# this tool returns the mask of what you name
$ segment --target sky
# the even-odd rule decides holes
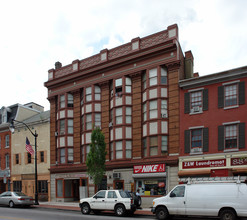
[[[104,48],[110,49],[129,42],[134,38],[147,36],[166,29],[173,24],[177,24],[179,29],[179,41],[183,51],[191,50],[194,57],[194,72],[198,72],[200,76],[219,72],[247,65],[246,53],[247,49],[247,0],[241,0],[34,0],[0,0],[0,68],[1,79],[0,90],[1,98],[0,108],[18,103],[23,104],[34,102],[43,106],[47,110],[51,109],[47,97],[47,88],[43,85],[48,79],[48,70],[54,68],[55,62],[59,61],[64,65],[71,64],[76,58],[80,60],[99,53]]]

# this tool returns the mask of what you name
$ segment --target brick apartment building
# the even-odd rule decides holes
[[[106,171],[101,188],[109,188],[132,190],[140,189],[144,202],[149,202],[156,196],[163,194],[177,183],[179,148],[179,130],[180,126],[179,111],[180,105],[178,81],[183,79],[192,77],[193,67],[193,57],[191,52],[186,52],[184,56],[178,40],[178,25],[172,25],[165,30],[143,38],[134,38],[131,42],[109,50],[104,48],[100,53],[82,60],[75,60],[71,64],[64,66],[58,61],[55,65],[55,69],[48,70],[48,81],[44,83],[48,90],[48,99],[50,103],[50,114],[51,199],[55,201],[65,201],[78,200],[80,196],[88,196],[93,194],[96,190],[91,179],[86,173],[87,168],[85,163],[87,154],[90,150],[91,134],[93,126],[100,126],[105,138],[107,152]]]
[[[216,177],[242,175],[246,175],[247,169],[247,152],[246,141],[247,131],[246,127],[247,119],[246,115],[247,105],[246,100],[247,66],[242,67],[222,72],[194,78],[179,81],[181,90],[180,101],[180,105],[181,109],[180,114],[180,142],[179,177]]]

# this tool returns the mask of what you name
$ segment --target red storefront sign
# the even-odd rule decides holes
[[[247,165],[247,158],[231,158],[231,166],[234,166]]]
[[[140,173],[152,173],[165,172],[165,164],[156,164],[154,165],[138,165],[134,166],[134,172],[135,174]]]
[[[214,167],[222,167],[226,166],[226,159],[220,159],[216,160],[209,160],[197,161],[193,161],[183,162],[182,165],[183,169],[201,168]]]

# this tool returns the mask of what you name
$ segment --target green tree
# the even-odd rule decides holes
[[[100,128],[96,127],[95,127],[92,132],[91,138],[90,151],[87,156],[86,162],[88,175],[92,177],[93,179],[94,184],[98,186],[100,184],[105,173],[105,169],[106,151],[106,147],[104,134],[101,132]]]

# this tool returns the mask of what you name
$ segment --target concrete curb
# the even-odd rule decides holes
[[[78,207],[73,206],[57,205],[53,205],[41,204],[37,206],[36,205],[32,206],[38,208],[40,207],[41,208],[53,209],[62,210],[75,211],[79,211],[79,212],[81,211],[78,203]],[[149,209],[140,209],[136,210],[135,214],[138,215],[153,215],[152,211],[151,213],[151,208]]]

